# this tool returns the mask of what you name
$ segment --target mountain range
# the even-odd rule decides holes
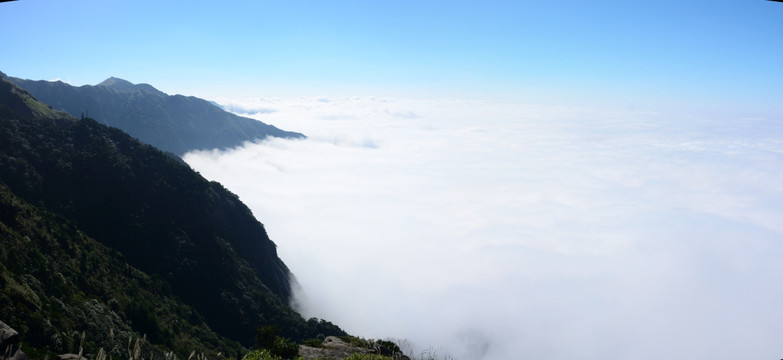
[[[88,117],[96,120],[101,123],[121,129],[137,139],[161,149],[181,156],[188,151],[206,149],[224,149],[239,146],[244,142],[260,140],[267,137],[296,138],[304,138],[303,134],[283,130],[256,120],[239,116],[223,110],[210,101],[190,96],[170,95],[160,91],[148,84],[134,84],[122,79],[111,77],[96,85],[72,86],[60,81],[27,80],[13,77],[6,77],[10,81],[28,91],[38,100],[51,106],[55,109],[64,111],[77,118]]]
[[[119,130],[87,117],[76,118],[38,101],[30,92],[0,78],[0,290],[0,319],[25,334],[30,354],[74,352],[79,343],[79,333],[85,332],[84,349],[94,354],[98,346],[107,347],[111,353],[123,355],[128,337],[146,335],[152,344],[150,351],[174,351],[185,357],[191,350],[235,356],[252,345],[258,326],[278,326],[282,336],[298,341],[322,335],[346,335],[342,329],[327,321],[313,318],[305,321],[290,305],[293,276],[277,254],[276,247],[261,224],[237,196],[216,182],[206,180],[180,160]],[[119,82],[87,91],[103,92],[118,97],[120,92],[161,97],[151,86]]]

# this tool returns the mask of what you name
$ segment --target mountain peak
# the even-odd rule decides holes
[[[112,76],[100,83],[95,86],[101,86],[125,92],[134,92],[142,89],[161,95],[165,94],[163,93],[152,86],[144,83],[140,84],[134,84],[126,80],[118,78]]]
[[[134,86],[134,84],[126,80],[114,77],[110,77],[97,85],[98,86],[102,86],[114,88],[121,90],[131,90]]]

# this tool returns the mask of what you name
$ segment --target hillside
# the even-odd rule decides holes
[[[121,129],[134,137],[159,149],[181,155],[192,150],[217,148],[222,149],[239,146],[244,142],[262,139],[268,136],[287,138],[303,138],[302,134],[285,131],[256,120],[239,116],[228,112],[203,99],[179,95],[168,95],[147,84],[133,84],[127,81],[112,77],[94,86],[89,85],[75,87],[59,81],[37,81],[8,77],[8,80],[29,91],[34,97],[42,102],[50,105],[55,109],[64,111],[79,119],[84,116],[92,118],[103,124]]]
[[[87,118],[80,120],[53,110],[10,82],[0,80],[0,231],[3,247],[0,257],[1,284],[0,319],[29,335],[30,344],[38,348],[72,350],[73,332],[87,331],[87,339],[105,339],[108,325],[114,333],[146,333],[152,342],[181,352],[205,347],[198,344],[209,341],[208,348],[228,350],[251,345],[258,326],[275,325],[282,329],[281,335],[300,341],[321,334],[345,335],[343,331],[327,321],[305,320],[289,306],[291,275],[262,226],[239,199],[219,184],[206,180],[186,165],[151,146],[142,143],[123,132]]]
[[[94,354],[100,346],[108,349],[116,356],[122,354],[128,339],[146,334],[150,340],[182,353],[193,350],[213,355],[217,348],[227,354],[238,354],[243,350],[241,345],[218,334],[205,326],[203,317],[181,301],[172,301],[173,297],[164,282],[129,265],[121,254],[85,235],[76,225],[57,215],[33,206],[16,196],[5,185],[0,184],[0,265],[0,317],[23,334],[25,343],[56,353],[78,352],[81,331],[85,332],[85,354]],[[25,349],[30,356],[37,355],[34,350]]]

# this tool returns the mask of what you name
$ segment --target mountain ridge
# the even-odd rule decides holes
[[[182,156],[187,152],[195,150],[226,149],[240,146],[245,142],[262,140],[268,137],[275,137],[297,139],[306,138],[300,133],[286,131],[254,119],[244,117],[228,112],[206,100],[191,96],[178,95],[169,95],[148,84],[135,84],[119,78],[111,77],[96,85],[85,85],[77,87],[61,82],[37,81],[5,76],[7,80],[30,92],[35,98],[57,110],[64,111],[78,118],[85,116],[93,118],[103,124],[119,128],[138,139],[162,150]]]

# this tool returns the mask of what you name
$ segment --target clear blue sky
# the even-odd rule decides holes
[[[75,85],[95,84],[110,76],[150,83],[166,92],[202,96],[381,95],[493,97],[510,95],[536,98],[649,100],[678,99],[707,105],[733,103],[748,106],[775,106],[783,92],[783,4],[762,0],[712,1],[573,1],[226,1],[73,1],[23,0],[0,4],[0,70],[12,76],[34,79],[63,79]]]

